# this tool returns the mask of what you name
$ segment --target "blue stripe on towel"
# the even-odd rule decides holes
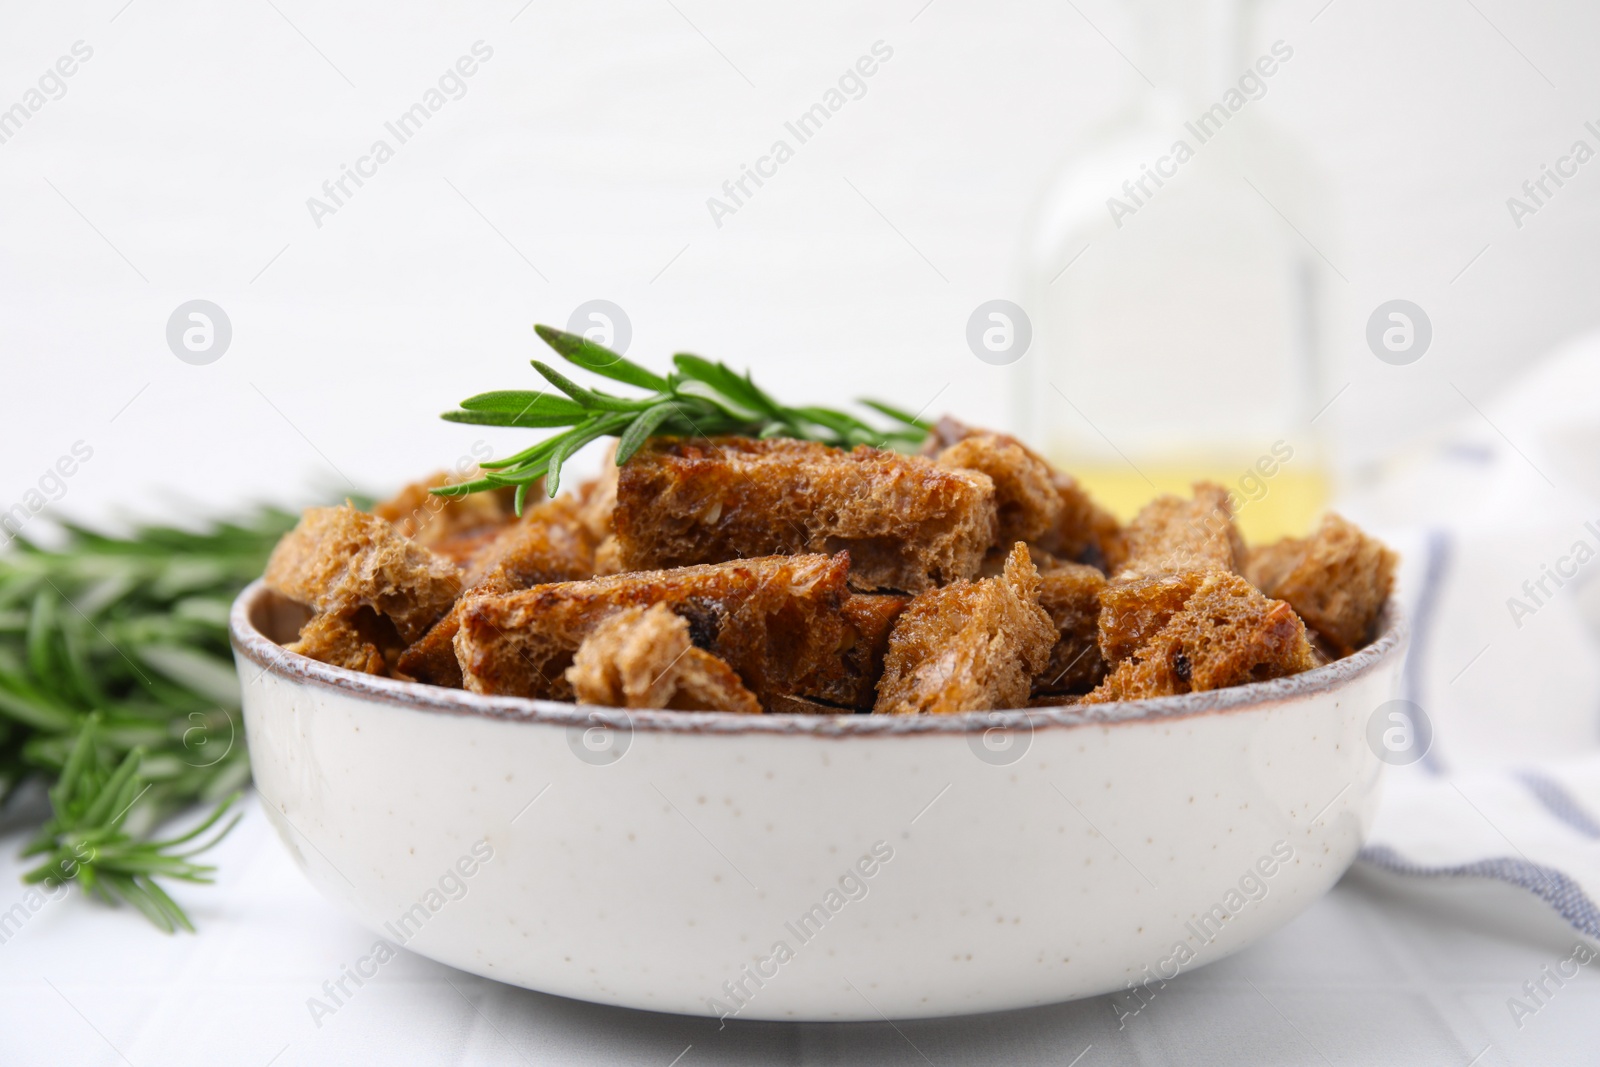
[[[1558,781],[1533,771],[1521,771],[1515,775],[1552,815],[1588,838],[1600,840],[1600,825]]]
[[[1401,682],[1403,698],[1428,711],[1424,670],[1432,636],[1432,630],[1445,574],[1452,556],[1452,543],[1449,533],[1441,528],[1428,531],[1426,542],[1427,560],[1422,581],[1411,618],[1411,638]],[[1437,775],[1444,773],[1445,768],[1436,754],[1437,745],[1433,744],[1424,755],[1420,764],[1431,773]]]
[[[1372,846],[1362,849],[1358,859],[1377,868],[1404,875],[1438,877],[1480,877],[1493,878],[1528,890],[1548,903],[1575,928],[1591,937],[1600,938],[1600,911],[1573,879],[1559,871],[1521,859],[1498,857],[1455,866],[1427,867],[1406,860],[1388,846]]]

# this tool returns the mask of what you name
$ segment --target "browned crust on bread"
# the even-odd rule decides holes
[[[565,675],[578,703],[637,709],[705,710],[760,714],[761,704],[724,660],[691,645],[688,620],[672,612],[665,604],[658,603],[648,608],[628,607],[601,621],[580,645]]]
[[[1195,483],[1191,500],[1164,494],[1145,506],[1124,531],[1125,560],[1101,594],[1098,645],[1104,661],[1113,667],[1137,651],[1171,620],[1212,572],[1233,573],[1242,544],[1234,524],[1227,490],[1212,483]]]
[[[286,646],[287,651],[350,670],[375,675],[385,675],[389,672],[387,658],[380,644],[383,638],[378,618],[369,608],[348,614],[326,613],[313,616],[301,629],[296,641]]]
[[[1392,592],[1398,555],[1338,515],[1330,512],[1308,539],[1288,539],[1251,550],[1246,557],[1244,572],[1265,594],[1287,601],[1341,658],[1372,641],[1380,611]]]
[[[459,571],[453,562],[402,536],[387,520],[344,506],[307,509],[298,525],[278,542],[269,560],[264,578],[269,589],[312,608],[318,614],[348,615],[366,606],[392,623],[402,645],[416,640],[448,609],[460,587]]]
[[[827,658],[816,673],[797,684],[797,695],[842,708],[867,710],[872,706],[892,630],[911,598],[896,594],[864,594],[850,593],[841,604],[841,644],[833,656]]]
[[[616,536],[612,534],[599,543],[595,550],[595,576],[603,576],[624,573],[627,569],[623,564],[621,553]]]
[[[921,714],[1130,700],[1226,687],[1293,674],[1350,654],[1369,642],[1394,583],[1395,553],[1334,514],[1309,535],[1247,550],[1234,523],[1227,489],[1197,482],[1190,500],[1168,495],[1152,500],[1125,530],[1064,475],[1015,439],[944,419],[917,458],[862,447],[848,452],[811,442],[738,438],[653,438],[621,469],[609,460],[598,478],[515,519],[509,489],[442,500],[428,491],[451,480],[442,474],[412,485],[368,515],[349,507],[310,509],[271,554],[265,584],[311,611],[290,650],[343,668],[502,695],[565,699],[622,707],[752,712]]]
[[[1107,669],[1098,644],[1099,634],[1100,597],[1106,586],[1106,578],[1097,568],[1082,564],[1061,563],[1047,570],[1041,569],[1039,603],[1050,617],[1059,635],[1045,668],[1033,681],[1033,695],[1086,693],[1100,683]]]
[[[654,438],[621,468],[613,524],[625,568],[667,568],[779,553],[851,553],[853,587],[914,592],[976,574],[995,533],[994,485],[987,476],[973,471],[944,469],[929,460],[861,446],[849,452],[802,440],[723,437],[706,439]]]
[[[1243,559],[1243,543],[1234,523],[1227,489],[1212,483],[1195,483],[1191,500],[1163,494],[1145,506],[1125,529],[1126,558],[1116,577],[1138,577],[1189,570],[1216,569],[1235,573]]]
[[[947,415],[936,422],[921,450],[922,454],[937,458],[941,465],[979,470],[995,481],[999,524],[997,547],[1004,556],[1016,539],[1026,540],[1033,546],[1074,562],[1087,563],[1111,574],[1121,566],[1126,554],[1121,525],[1112,514],[1096,504],[1070,475],[1052,468],[1048,462],[1013,436],[972,428]]]
[[[1083,704],[1147,698],[1228,687],[1298,673],[1317,665],[1302,622],[1287,603],[1267,598],[1241,577],[1210,569],[1184,605],[1134,653],[1121,660],[1098,688],[1082,699]]]
[[[401,535],[465,567],[471,565],[480,553],[490,545],[502,529],[514,521],[514,487],[476,493],[458,497],[443,497],[430,493],[432,489],[454,484],[482,473],[475,470],[458,478],[442,470],[418,482],[410,483],[389,499],[374,506],[371,513],[391,523]],[[542,494],[537,484],[530,495],[536,502]]]
[[[1113,514],[1093,501],[1077,481],[1067,474],[1056,471],[1053,481],[1063,504],[1060,520],[1054,532],[1040,542],[1043,547],[1070,560],[1095,566],[1108,574],[1114,573],[1124,565],[1128,551],[1123,527]]]
[[[1175,573],[1159,573],[1146,577],[1123,578],[1111,581],[1101,592],[1098,620],[1098,645],[1104,662],[1114,665],[1133,654],[1180,611],[1213,570],[1189,570]]]
[[[596,562],[588,528],[581,517],[579,504],[565,495],[527,510],[521,521],[504,529],[482,555],[475,574],[468,577],[470,583],[450,611],[400,656],[397,670],[418,681],[459,689],[464,685],[453,643],[464,607],[469,598],[506,593],[544,583],[579,580],[593,576]]]
[[[466,599],[454,645],[467,689],[480,693],[571,699],[571,687],[562,676],[584,639],[606,618],[624,608],[663,603],[688,620],[693,643],[727,661],[759,698],[794,691],[795,682],[813,673],[839,648],[841,633],[840,607],[847,592],[848,554],[776,556],[665,570],[626,573],[577,582],[547,584],[499,596]]]
[[[935,714],[1022,707],[1027,703],[1032,678],[1044,669],[1059,634],[1038,601],[1040,578],[1024,544],[1016,544],[1002,576],[975,582],[961,581],[919,595],[903,612],[892,633],[874,712],[880,714]]]
[[[1043,459],[1012,438],[1002,435],[977,433],[967,437],[948,447],[938,455],[937,463],[946,469],[978,471],[988,476],[994,484],[997,513],[997,540],[1000,545],[1009,546],[1018,541],[1037,542],[1055,532],[1060,524],[1065,504],[1055,485],[1051,468]]]
[[[616,446],[614,442],[606,451],[598,477],[582,482],[577,493],[578,515],[590,538],[597,546],[613,536],[613,514],[616,506],[619,469],[615,462]]]
[[[1270,544],[1250,546],[1247,550],[1240,573],[1265,594],[1275,590],[1305,557],[1308,538],[1284,537]]]

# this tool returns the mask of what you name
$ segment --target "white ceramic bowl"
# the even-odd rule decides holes
[[[516,698],[498,698],[360,675],[284,652],[273,639],[293,638],[295,619],[257,582],[238,599],[231,619],[255,784],[282,837],[315,886],[387,942],[479,975],[554,994],[636,1008],[747,1019],[850,1020],[960,1014],[1043,1004],[1155,983],[1238,950],[1286,922],[1325,892],[1351,864],[1375,813],[1382,764],[1367,740],[1369,721],[1397,685],[1405,632],[1392,610],[1377,642],[1346,660],[1291,678],[1219,691],[1108,706],[915,717],[821,717],[613,711]],[[393,949],[377,946],[351,968],[369,978]]]

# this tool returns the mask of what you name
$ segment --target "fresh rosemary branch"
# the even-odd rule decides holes
[[[930,425],[909,413],[878,401],[864,400],[860,403],[892,420],[893,426],[883,431],[844,411],[822,407],[784,407],[753,382],[748,372],[740,375],[721,363],[682,353],[673,356],[674,371],[663,377],[581,336],[537,324],[537,335],[568,362],[602,377],[645,391],[647,396],[627,397],[584,387],[542,361],[531,364],[558,392],[513,390],[489,392],[470,397],[442,418],[459,423],[536,428],[569,428],[505,459],[484,462],[485,475],[475,480],[432,490],[440,496],[459,496],[504,486],[517,486],[516,507],[520,514],[529,486],[542,477],[551,495],[557,491],[563,464],[584,445],[606,436],[619,437],[615,462],[623,465],[653,434],[705,436],[728,434],[806,439],[846,449],[862,444],[911,450],[923,442]]]
[[[145,749],[135,748],[113,767],[98,747],[100,714],[92,714],[80,729],[60,777],[49,793],[54,813],[22,855],[48,857],[22,879],[28,884],[58,885],[74,878],[85,891],[111,903],[128,900],[165,932],[195,929],[182,908],[157,884],[156,877],[210,884],[215,868],[193,862],[192,857],[213,847],[238,822],[238,815],[208,838],[204,837],[238,799],[238,792],[226,797],[193,831],[167,840],[142,840],[124,829],[130,811],[152,787],[139,777]]]
[[[48,551],[18,536],[0,558],[0,797],[8,797],[26,778],[41,777],[49,784],[54,815],[24,854],[48,857],[28,878],[32,881],[73,880],[102,899],[132,902],[163,929],[190,928],[187,919],[154,879],[207,880],[210,870],[190,862],[196,835],[163,841],[149,838],[154,825],[196,801],[219,804],[203,828],[211,828],[249,777],[235,674],[227,637],[227,610],[240,589],[260,574],[274,543],[296,520],[287,512],[267,508],[238,523],[222,523],[200,532],[149,526],[120,538],[65,524],[62,545]]]

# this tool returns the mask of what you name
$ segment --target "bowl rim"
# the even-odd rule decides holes
[[[672,711],[610,708],[515,696],[495,696],[360,673],[292,653],[263,634],[251,620],[252,609],[269,592],[260,578],[240,592],[230,609],[229,638],[237,654],[260,669],[254,678],[240,680],[246,689],[268,674],[285,681],[339,691],[361,699],[423,711],[583,729],[595,726],[669,733],[770,734],[832,737],[975,733],[997,728],[1024,730],[1160,721],[1252,708],[1308,698],[1340,689],[1401,656],[1410,633],[1395,597],[1385,603],[1376,639],[1350,656],[1293,676],[1210,691],[1086,706],[1070,705],[932,715],[896,716],[842,712],[836,715]]]

